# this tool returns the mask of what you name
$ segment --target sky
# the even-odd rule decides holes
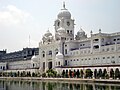
[[[66,7],[70,12],[72,16],[75,20],[75,35],[80,28],[82,28],[88,35],[89,37],[91,29],[94,32],[92,33],[96,33],[101,29],[103,33],[109,33],[120,32],[120,0],[4,0],[0,0],[0,50],[7,49],[7,52],[12,52],[21,50],[24,48],[29,47],[33,48],[34,47],[38,47],[39,45],[39,43],[42,39],[42,37],[47,30],[49,29],[51,33],[53,33],[54,36],[54,22],[57,18],[57,14],[61,11],[59,10],[62,9],[62,5],[63,1],[65,1],[66,5]]]

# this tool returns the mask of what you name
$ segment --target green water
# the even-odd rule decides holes
[[[111,84],[97,83],[93,83],[77,82],[61,82],[63,81],[55,82],[51,82],[45,81],[47,82],[39,81],[6,81],[0,80],[0,90],[120,90],[120,84]]]

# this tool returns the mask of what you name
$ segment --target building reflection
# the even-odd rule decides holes
[[[120,85],[118,84],[109,84],[95,83],[91,83],[79,82],[77,83],[73,82],[75,83],[65,82],[49,82],[45,81],[47,82],[37,81],[0,81],[0,90],[120,90]]]

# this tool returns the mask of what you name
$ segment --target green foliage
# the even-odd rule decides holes
[[[57,72],[52,69],[47,70],[46,72],[48,75],[48,77],[56,77],[57,76]]]
[[[26,72],[24,71],[23,70],[23,75],[21,76],[25,77],[26,76]]]
[[[17,74],[18,78],[20,76],[20,72],[18,70]]]
[[[23,76],[23,72],[21,72],[20,74],[21,78]]]
[[[85,73],[86,75],[85,74],[86,79],[87,77],[92,78],[93,72],[92,73],[91,69],[86,69]]]
[[[109,75],[107,73],[105,77],[107,78],[105,79],[109,79]]]
[[[80,71],[80,76],[82,79],[84,74],[82,68]]]
[[[39,72],[35,75],[38,77],[42,76],[41,75]]]
[[[76,73],[77,78],[81,77],[80,76],[79,68]]]
[[[66,70],[65,75],[66,78],[68,78],[68,70]]]
[[[105,79],[106,77],[107,72],[106,69],[104,69],[102,74],[102,78]]]
[[[69,77],[73,78],[72,77],[72,72],[73,71],[69,70]]]
[[[13,77],[12,71],[11,73],[10,71],[10,76]]]
[[[94,78],[97,78],[97,69],[95,69],[94,72]]]
[[[98,78],[101,78],[102,76],[102,69],[99,69],[98,73],[97,74]]]
[[[113,78],[114,80],[114,74],[115,74],[112,68],[110,71],[110,78]]]
[[[43,72],[42,77],[46,77],[46,73],[44,73]]]
[[[62,76],[64,79],[65,75],[65,70],[63,70],[62,72]]]
[[[59,74],[57,74],[57,77],[60,78],[62,76]]]
[[[17,77],[17,73],[15,71],[13,74],[14,77]]]
[[[74,77],[76,77],[76,70],[74,70],[74,71],[73,74],[74,72]]]

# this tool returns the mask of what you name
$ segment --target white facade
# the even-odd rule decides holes
[[[100,28],[98,33],[94,34],[92,31],[90,32],[91,36],[89,38],[85,33],[85,31],[81,28],[82,29],[78,30],[77,35],[74,35],[74,28],[75,24],[74,23],[74,19],[71,18],[71,14],[66,8],[64,3],[63,5],[63,9],[61,9],[57,16],[57,18],[54,23],[55,30],[55,34],[54,35],[48,30],[44,35],[41,42],[39,44],[39,55],[37,56],[33,56],[31,60],[24,60],[11,62],[5,63],[0,63],[1,70],[4,67],[6,70],[6,65],[9,69],[14,70],[21,70],[37,68],[38,69],[42,72],[43,70],[43,72],[49,69],[57,69],[59,72],[64,69],[77,68],[75,69],[82,68],[94,68],[92,69],[98,68],[98,69],[102,67],[106,68],[109,67],[114,67],[118,68],[120,65],[120,32],[114,33],[102,33]]]
[[[110,33],[102,33],[100,28],[99,31],[99,32],[95,34],[91,31],[91,36],[89,37],[86,35],[84,30],[80,29],[77,33],[78,34],[74,36],[74,21],[75,20],[71,19],[71,14],[65,7],[65,3],[62,10],[61,8],[61,10],[58,14],[54,24],[55,30],[55,35],[52,35],[49,30],[45,33],[43,37],[41,42],[39,44],[39,52],[40,66],[43,71],[52,68],[54,69],[59,67],[76,67],[87,66],[85,67],[98,66],[115,66],[120,65],[120,32],[114,33],[108,34]]]
[[[0,71],[6,70],[7,66],[7,63],[1,62],[0,65]]]
[[[8,68],[11,70],[17,70],[15,69],[19,70],[24,69],[28,69],[39,68],[39,62],[36,60],[38,60],[37,56],[34,56],[30,59],[32,60],[25,60],[17,61],[9,62],[8,64]]]
[[[7,71],[10,72],[10,71],[14,71],[17,72],[17,71],[31,71],[31,72],[34,72],[36,68],[36,70],[39,70],[40,67],[39,61],[38,61],[39,59],[38,59],[38,56],[35,56],[35,55],[31,58],[31,60],[20,60],[20,61],[11,61],[11,62],[0,62],[0,71]],[[16,71],[16,70],[18,70]]]

